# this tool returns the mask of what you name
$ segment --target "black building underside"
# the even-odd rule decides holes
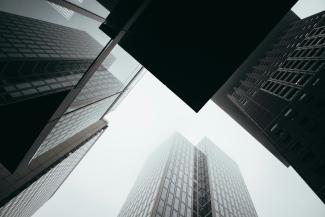
[[[215,1],[161,0],[120,0],[115,6],[100,29],[114,39],[121,31],[124,35],[119,44],[194,110],[199,111],[203,106],[252,52],[296,2],[296,0],[248,1],[237,1],[235,5],[232,1]],[[110,0],[99,1],[105,6]]]

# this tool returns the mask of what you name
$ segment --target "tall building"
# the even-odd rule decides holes
[[[179,134],[175,133],[152,153],[147,160],[118,216],[121,217],[135,217],[139,216],[162,217],[217,217],[221,216],[236,217],[258,217],[244,182],[237,164],[210,141],[204,138],[197,146],[193,146],[189,141]]]
[[[2,143],[0,154],[0,217],[30,216],[52,196],[78,164],[107,127],[107,123],[104,116],[115,107],[143,73],[143,67],[123,50],[114,44],[111,39],[99,30],[98,16],[84,16],[90,12],[81,7],[74,11],[73,16],[68,19],[61,13],[53,9],[53,4],[43,0],[31,0],[22,8],[22,0],[1,0],[0,5],[0,111]],[[72,10],[59,5],[64,11]]]
[[[16,168],[44,126],[51,118],[64,99],[68,94],[69,90],[72,90],[86,72],[103,47],[85,32],[60,25],[0,11],[1,24],[1,88],[1,116],[3,120],[5,140],[10,142],[1,153],[1,161],[8,169],[12,170]],[[19,137],[15,136],[17,130],[22,132],[23,136]],[[32,120],[33,125],[30,124]]]
[[[259,46],[235,72],[217,93],[211,99],[226,112],[287,166],[292,166],[321,199],[325,203],[325,149],[324,145],[325,139],[322,124],[325,120],[324,109],[325,101],[324,94],[325,48],[325,11],[301,20],[292,13],[288,14],[275,28]]]

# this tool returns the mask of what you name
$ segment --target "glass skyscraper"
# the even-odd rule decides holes
[[[21,217],[28,217],[33,215],[46,201],[50,199],[72,171],[82,159],[88,151],[93,145],[102,133],[102,131],[99,131],[93,136],[87,140],[78,148],[70,152],[69,155],[64,157],[40,173],[36,180],[31,183],[31,184],[8,201],[0,208],[0,216]]]
[[[210,141],[205,138],[196,147],[180,134],[175,133],[154,151],[147,160],[118,216],[121,217],[136,217],[140,216],[161,217],[258,217],[237,164]]]
[[[96,1],[62,1],[58,3],[42,0],[31,0],[27,3],[21,0],[0,0],[0,107],[1,133],[2,137],[0,155],[0,217],[30,216],[40,208],[52,196],[108,126],[104,116],[119,104],[123,97],[127,94],[144,72],[143,67],[111,39],[98,28],[105,19],[100,17],[107,16],[109,12]]]

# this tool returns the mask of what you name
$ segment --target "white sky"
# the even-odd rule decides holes
[[[33,217],[69,217],[74,216],[79,217],[100,216],[115,217],[123,204],[146,158],[154,148],[175,131],[178,131],[195,144],[204,136],[208,137],[239,164],[259,217],[325,217],[325,206],[297,174],[292,168],[286,168],[261,145],[226,114],[212,102],[208,102],[198,114],[194,112],[151,74],[147,73],[120,105],[117,110],[108,115],[109,127],[105,133],[54,196]],[[325,0],[300,0],[293,9],[303,17],[325,9]]]

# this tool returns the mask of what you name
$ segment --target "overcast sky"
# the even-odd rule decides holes
[[[179,132],[193,143],[197,143],[202,137],[207,136],[239,164],[247,186],[252,198],[259,217],[325,217],[325,206],[297,174],[292,168],[287,168],[283,165],[260,144],[210,100],[199,113],[195,113],[167,88],[148,72],[134,88],[117,109],[106,117],[109,122],[109,128],[58,191],[33,217],[79,217],[100,216],[115,217],[123,204],[146,158],[154,148],[175,131]],[[300,0],[294,8],[295,12],[304,17],[325,9],[325,0]]]

